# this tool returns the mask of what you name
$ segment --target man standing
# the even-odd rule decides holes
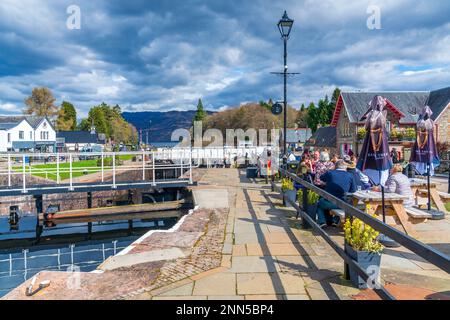
[[[343,159],[336,162],[336,170],[329,171],[321,175],[320,179],[325,185],[325,191],[342,200],[344,200],[345,194],[349,192],[352,193],[356,191],[356,189],[353,175],[347,171],[347,165]],[[322,229],[327,227],[327,220],[331,220],[331,217],[327,211],[340,208],[324,198],[320,198],[318,205],[318,209],[317,213],[318,217],[318,223]],[[334,216],[332,219],[332,226],[338,226],[340,222],[340,217]]]

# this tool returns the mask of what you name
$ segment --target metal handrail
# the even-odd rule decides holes
[[[187,171],[189,172],[189,183],[193,184],[192,170],[200,165],[194,165],[192,159],[192,152],[187,155],[184,151],[184,156],[177,160],[178,163],[155,163],[159,160],[171,160],[170,158],[160,157],[153,151],[142,151],[140,152],[89,152],[67,153],[38,153],[4,154],[0,155],[0,158],[7,158],[7,168],[0,169],[0,175],[7,175],[9,191],[18,189],[12,189],[12,176],[22,176],[22,182],[21,193],[26,194],[29,189],[33,189],[27,183],[27,176],[35,174],[45,174],[46,178],[50,175],[52,176],[56,175],[56,184],[61,187],[61,180],[60,175],[69,173],[69,178],[64,180],[69,180],[68,191],[74,191],[74,179],[73,175],[82,172],[101,172],[101,182],[105,183],[105,172],[112,172],[112,189],[117,188],[116,177],[117,172],[132,171],[142,171],[142,180],[145,181],[146,172],[153,171],[152,184],[156,185],[156,172],[160,170],[181,170],[181,176]],[[73,167],[74,159],[76,157],[96,157],[101,160],[101,166]],[[27,159],[46,158],[53,158],[56,160],[51,162],[57,166],[48,168],[34,168],[30,165],[25,165]],[[141,163],[123,165],[116,165],[116,159],[120,159],[121,156],[131,156],[141,157]],[[105,157],[113,160],[111,165],[105,167]],[[68,159],[63,167],[60,161],[61,158]],[[16,165],[16,158],[21,160],[21,165]],[[180,177],[180,181],[184,181],[184,177]],[[67,169],[67,162],[69,166]],[[147,156],[149,160],[146,160]]]
[[[306,191],[303,195],[304,208],[306,204],[308,190],[314,191],[322,197],[344,210],[346,219],[349,216],[357,218],[381,233],[389,237],[434,265],[446,272],[450,274],[450,261],[449,257],[434,248],[415,239],[401,232],[340,199],[328,193],[314,185],[283,169],[280,169],[280,173],[284,176],[302,185]],[[346,264],[351,266],[365,282],[369,277],[365,270],[346,253],[345,249],[342,248],[297,204],[289,199],[286,199],[297,211],[299,215],[311,225],[314,230],[318,232],[335,251],[339,254]],[[374,290],[382,299],[396,299],[382,286],[379,288],[374,288]],[[273,187],[277,187],[274,182],[271,182]]]

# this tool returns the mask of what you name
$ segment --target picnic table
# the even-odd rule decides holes
[[[422,190],[425,190],[427,196],[428,189],[427,180],[423,179],[413,178],[414,179],[410,179],[411,188],[415,198],[417,199]],[[437,190],[437,186],[436,183],[430,182],[430,198],[432,202],[437,207],[439,211],[446,212],[446,209]]]
[[[392,208],[392,212],[397,216],[400,223],[406,234],[407,234],[416,238],[417,234],[413,228],[412,224],[409,220],[409,217],[403,206],[403,201],[409,198],[395,193],[385,193],[385,206]],[[374,191],[370,190],[362,190],[348,195],[352,196],[353,204],[356,207],[359,201],[363,202],[367,206],[369,203],[370,207],[367,213],[370,214],[376,214],[381,215],[382,209],[382,196],[381,192]],[[388,209],[384,212],[388,215]]]

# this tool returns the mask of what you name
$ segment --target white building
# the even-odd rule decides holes
[[[6,152],[10,151],[15,152],[54,152],[56,145],[56,133],[54,127],[46,117],[22,116],[9,116],[5,117],[0,117],[0,152]]]

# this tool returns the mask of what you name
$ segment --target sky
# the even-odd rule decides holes
[[[288,79],[288,102],[298,108],[301,103],[308,104],[332,93],[336,85],[344,90],[378,91],[431,90],[450,86],[450,1],[444,0],[324,0],[320,1],[226,0],[197,1],[193,0],[0,0],[0,114],[20,114],[24,106],[24,99],[29,96],[33,87],[45,86],[51,89],[58,105],[64,100],[72,102],[76,107],[80,116],[85,116],[90,108],[103,102],[113,105],[118,104],[126,111],[161,111],[194,109],[200,97],[208,110],[221,110],[248,102],[272,99],[276,101],[283,98],[282,78],[271,73],[283,70],[283,44],[276,24],[285,10],[295,21],[288,44],[288,71],[301,73]],[[67,9],[74,4],[80,9],[79,30],[72,11]]]

